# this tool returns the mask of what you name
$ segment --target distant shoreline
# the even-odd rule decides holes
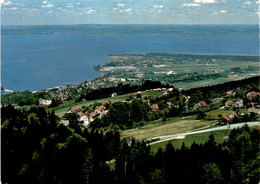
[[[151,52],[154,53],[177,53],[193,55],[217,55],[240,56],[259,56],[258,32],[258,26],[254,25],[179,25],[171,24],[167,25],[143,24],[85,24],[83,25],[63,25],[3,26],[2,33],[2,42],[10,44],[3,44],[2,52],[3,62],[2,83],[5,88],[17,91],[23,91],[26,89],[32,91],[51,88],[55,86],[76,85],[83,81],[93,79],[100,76],[93,68],[93,65],[103,65],[108,61],[112,59],[109,55],[111,53],[115,55],[120,54],[143,54]],[[19,50],[14,54],[10,54],[12,49]],[[19,65],[19,67],[14,68],[12,63]],[[76,83],[71,83],[71,81],[76,81]],[[22,46],[26,43],[26,47]]]
[[[215,56],[221,56],[226,57],[224,56],[231,57],[260,57],[257,55],[234,55],[210,54],[186,54],[168,53],[156,53],[152,52],[149,54],[165,54],[176,55],[181,56],[179,55],[186,56],[210,56],[208,57]],[[146,55],[144,54],[109,54],[105,57],[113,59],[112,61],[113,61],[119,59],[123,59],[127,57],[127,56],[136,55]],[[63,86],[54,87],[51,87],[49,88],[29,91],[33,93],[36,93],[43,90],[46,91],[58,88]],[[82,80],[84,81],[79,82],[79,84],[71,85],[73,84],[65,84],[67,85],[76,86],[80,84],[85,81],[92,81],[97,79],[99,77],[95,77],[95,78],[87,80]],[[10,89],[5,89],[1,91],[11,94],[9,93],[13,93],[16,92]],[[96,70],[102,77],[102,73],[98,70],[95,69],[95,65],[94,67],[93,65],[93,69]],[[101,66],[102,67],[104,67],[107,63],[112,62],[110,61],[108,61]],[[24,92],[22,91],[17,91],[20,92]],[[27,90],[26,88],[24,91]],[[145,53],[148,54],[150,53]]]
[[[1,34],[3,35],[18,34],[16,35],[31,34],[103,34],[107,35],[128,34],[158,35],[179,34],[187,34],[191,35],[198,34],[244,34],[259,34],[259,26],[256,24],[229,24],[231,25],[223,24],[161,24],[75,24],[73,25],[2,25],[2,30]]]
[[[1,25],[6,27],[11,26],[16,26],[20,27],[25,26],[23,27],[30,26],[78,26],[91,25],[98,26],[102,25],[107,26],[134,26],[138,25],[147,26],[180,26],[258,26],[258,24],[93,24],[89,23],[85,24],[48,24],[44,25],[42,24],[26,25],[8,24]]]

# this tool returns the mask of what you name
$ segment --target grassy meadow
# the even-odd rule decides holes
[[[176,139],[168,141],[162,142],[155,144],[151,145],[151,152],[155,154],[159,148],[165,149],[167,144],[170,142],[174,147],[176,149],[180,149],[183,143],[188,147],[190,147],[192,144],[194,142],[198,144],[205,143],[208,139],[211,134],[214,135],[215,139],[217,143],[221,143],[226,139],[227,139],[230,132],[230,130],[218,130],[220,131],[215,131],[203,133],[198,134],[188,135],[183,139]]]

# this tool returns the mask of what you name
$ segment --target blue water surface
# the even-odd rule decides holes
[[[70,84],[77,84],[83,81],[95,78],[101,75],[93,69],[93,65],[102,65],[109,60],[106,54],[138,54],[154,52],[198,54],[245,55],[259,55],[259,41],[258,34],[253,33],[249,34],[240,33],[230,34],[180,34],[176,33],[172,34],[114,34],[110,35],[104,34],[56,34],[25,34],[24,35],[14,34],[2,35],[1,63],[2,85],[5,89],[9,89],[17,91],[29,90],[32,91]]]

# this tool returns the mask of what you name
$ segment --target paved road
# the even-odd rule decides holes
[[[183,103],[187,103],[188,102],[188,98],[184,95],[182,96],[187,100]]]
[[[155,137],[150,139],[157,139],[159,140],[151,143],[149,143],[149,145],[156,144],[162,142],[171,140],[176,139],[181,139],[185,138],[185,136],[193,134],[203,133],[208,132],[220,130],[225,130],[237,128],[244,126],[246,123],[248,126],[252,126],[256,125],[260,126],[260,122],[259,121],[257,122],[249,122],[234,124],[221,126],[219,127],[211,128],[197,131],[193,131],[181,133],[168,135]]]

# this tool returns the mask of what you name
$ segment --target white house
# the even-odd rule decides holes
[[[51,99],[46,99],[45,101],[46,105],[51,105],[52,101]]]
[[[62,120],[61,119],[60,124],[63,124],[65,126],[69,125],[69,120]]]
[[[99,116],[100,119],[101,117],[101,119],[107,114],[109,110],[105,110],[101,112]]]
[[[52,101],[51,99],[45,99],[47,100],[40,98],[39,101],[39,105],[51,105]]]
[[[87,127],[90,123],[91,121],[92,123],[93,119],[91,116],[88,116],[84,114],[80,117],[80,120],[79,121],[83,122],[83,126]]]
[[[165,74],[167,75],[176,75],[177,73],[173,71],[170,71]]]
[[[232,105],[235,107],[243,107],[243,100],[241,99],[237,99],[237,101]]]
[[[117,95],[117,93],[112,93],[111,97],[116,97]]]

